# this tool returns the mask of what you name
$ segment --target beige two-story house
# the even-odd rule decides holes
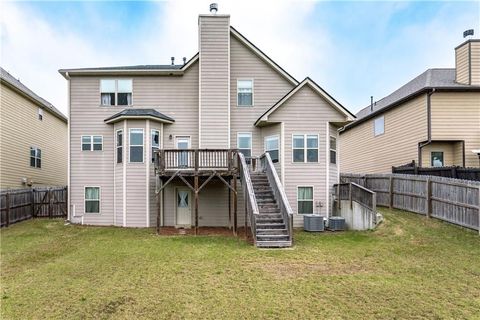
[[[309,78],[299,82],[230,25],[230,15],[212,13],[199,15],[199,52],[181,64],[153,65],[75,69],[63,69],[59,71],[68,81],[70,102],[69,219],[75,223],[130,227],[173,226],[181,228],[208,226],[250,226],[257,245],[282,246],[291,244],[291,225],[301,226],[303,214],[318,213],[328,217],[331,186],[338,181],[337,130],[354,119],[352,114]]]
[[[0,189],[25,188],[39,186],[63,186],[67,184],[67,146],[68,142],[67,131],[67,118],[50,103],[36,94],[4,69],[0,67]]]
[[[480,39],[470,39],[455,48],[456,68],[444,69],[429,69],[391,94],[356,113],[357,120],[340,130],[340,152],[342,172],[371,173],[390,173],[393,166],[404,165],[413,161],[424,167],[445,166],[479,167],[480,135]]]

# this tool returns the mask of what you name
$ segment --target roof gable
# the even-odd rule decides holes
[[[356,117],[351,113],[337,101],[332,97],[312,80],[307,77],[299,84],[283,97],[269,109],[261,116],[257,120],[255,123],[255,126],[260,126],[268,122],[268,117],[272,114],[282,106],[287,101],[292,97],[304,87],[306,86],[310,87],[313,91],[326,101],[331,107],[346,117],[346,121],[353,121]]]

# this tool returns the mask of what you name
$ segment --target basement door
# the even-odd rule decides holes
[[[191,226],[191,193],[189,189],[185,188],[177,188],[176,197],[176,226]]]

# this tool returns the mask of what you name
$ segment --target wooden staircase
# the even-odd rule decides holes
[[[287,227],[288,221],[285,221],[278,206],[275,196],[271,187],[266,173],[262,172],[249,173],[251,179],[259,211],[259,215],[256,216],[256,235],[255,233],[257,247],[268,247],[273,248],[290,247],[292,243]]]

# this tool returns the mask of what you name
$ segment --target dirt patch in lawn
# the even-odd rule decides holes
[[[259,263],[257,262],[248,264],[250,267],[258,269],[266,273],[279,280],[286,279],[293,279],[304,278],[312,276],[320,276],[349,275],[363,273],[369,273],[366,267],[360,264],[347,264],[323,262],[283,262],[271,261],[267,263]]]

